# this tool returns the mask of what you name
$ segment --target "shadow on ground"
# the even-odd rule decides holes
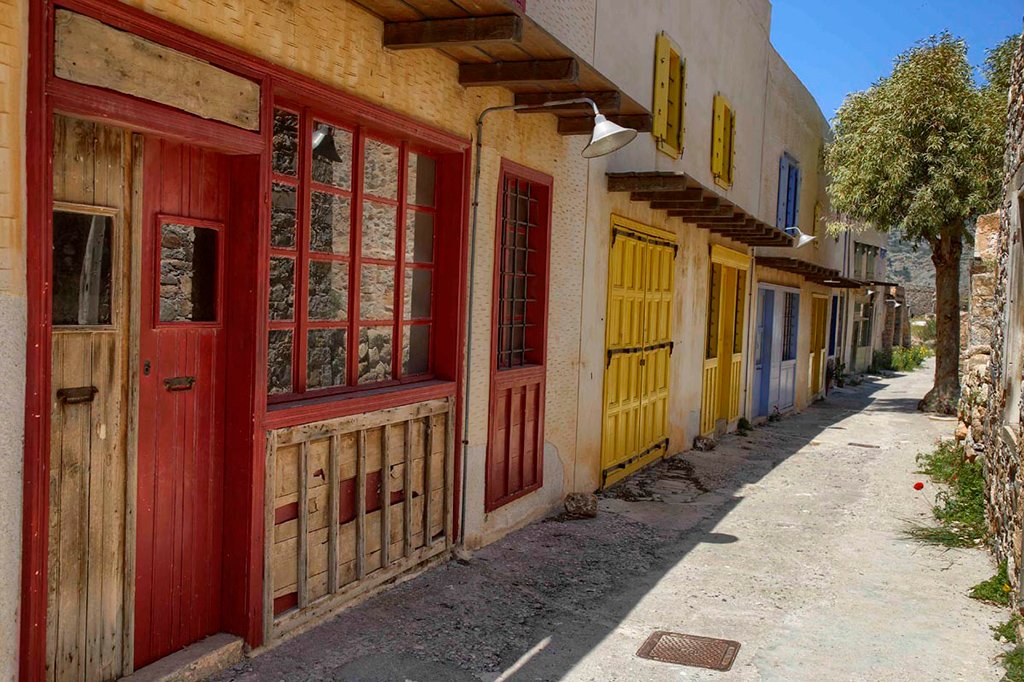
[[[603,494],[597,519],[565,522],[558,515],[520,530],[478,552],[466,561],[454,561],[425,573],[337,616],[332,620],[223,674],[220,679],[269,680],[550,680],[560,679],[609,635],[665,573],[701,543],[743,543],[746,538],[714,532],[715,525],[744,500],[739,489],[758,482],[776,466],[819,437],[849,446],[872,436],[847,432],[837,423],[859,410],[916,412],[916,399],[873,399],[883,383],[869,381],[837,391],[799,415],[757,427],[747,436],[726,436],[713,452],[690,451],[661,461]],[[634,652],[649,633],[644,633],[630,647]]]

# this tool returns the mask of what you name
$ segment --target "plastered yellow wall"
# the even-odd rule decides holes
[[[468,437],[466,545],[474,547],[485,543],[548,512],[563,496],[563,482],[570,481],[575,453],[579,319],[581,285],[583,217],[586,209],[586,163],[579,155],[585,140],[557,135],[555,117],[544,115],[519,116],[503,111],[489,116],[485,125],[477,245],[473,269],[476,285],[472,310],[473,326],[470,354],[470,409]],[[339,0],[238,0],[234,2],[130,0],[129,4],[207,36],[400,113],[467,138],[475,134],[476,118],[485,107],[512,103],[511,93],[499,88],[465,88],[458,84],[458,64],[434,50],[387,51],[381,47],[383,22],[356,5]],[[494,225],[499,165],[503,157],[554,177],[546,420],[544,488],[484,516],[483,501],[489,394],[492,282],[494,259]]]
[[[0,565],[19,568],[21,559],[22,483],[26,320],[25,275],[24,126],[25,122],[28,0],[0,0],[0,386],[4,387],[0,395]],[[7,570],[0,578],[0,679],[15,679],[17,670],[20,575],[19,570]]]

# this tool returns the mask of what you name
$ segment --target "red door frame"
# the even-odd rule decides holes
[[[541,382],[541,392],[536,417],[538,424],[538,435],[535,452],[536,480],[534,484],[509,495],[493,499],[489,492],[485,490],[485,511],[489,512],[543,487],[544,412],[546,396],[546,376],[548,348],[548,327],[553,189],[553,178],[544,173],[503,158],[498,176],[497,195],[495,214],[495,252],[493,277],[491,321],[490,386],[488,402],[488,428],[485,487],[489,485],[490,458],[497,427],[497,420],[493,412],[498,392],[513,384],[531,380]],[[505,183],[507,176],[513,176],[543,187],[546,195],[546,207],[541,217],[545,248],[543,256],[543,303],[539,336],[542,340],[538,349],[540,362],[525,367],[499,370],[498,365],[499,330],[499,313],[498,304],[501,284],[502,230],[501,220]],[[514,375],[512,382],[507,380]]]
[[[60,113],[157,135],[235,155],[237,167],[259,174],[258,200],[245,208],[261,227],[243,248],[258,263],[257,282],[267,281],[271,129],[274,90],[302,93],[329,110],[345,110],[355,122],[447,153],[455,160],[438,183],[453,196],[448,218],[457,229],[453,239],[449,289],[459,300],[454,315],[435,323],[435,334],[454,340],[455,348],[437,369],[446,379],[400,391],[379,391],[348,400],[296,406],[270,417],[267,410],[265,372],[255,371],[242,399],[249,403],[252,427],[233,432],[229,424],[224,438],[240,437],[247,445],[233,453],[241,465],[224,494],[237,501],[230,519],[225,513],[224,553],[238,569],[238,582],[225,598],[225,628],[242,636],[251,647],[262,645],[263,517],[265,448],[262,437],[265,429],[384,408],[423,399],[455,394],[455,416],[463,413],[465,326],[467,304],[470,140],[414,120],[134,8],[108,0],[29,0],[26,128],[26,228],[26,283],[27,315],[22,562],[19,661],[21,680],[45,680],[49,482],[51,357],[50,282],[52,179],[52,115]],[[53,77],[53,13],[57,5],[203,60],[261,84],[261,133],[246,131],[137,98]],[[248,309],[233,311],[229,300],[226,316],[249,314],[256,322],[242,334],[254,347],[253,367],[265,367],[267,287],[259,284]],[[455,538],[460,537],[461,461],[455,458]],[[463,425],[456,416],[454,440],[460,443]]]

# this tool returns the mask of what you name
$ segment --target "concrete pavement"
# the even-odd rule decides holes
[[[901,530],[909,520],[927,520],[934,488],[928,480],[922,494],[913,490],[916,454],[952,432],[952,424],[917,413],[914,406],[930,385],[930,366],[911,374],[843,389],[797,416],[754,429],[748,437],[728,436],[711,452],[691,452],[663,461],[602,498],[598,519],[583,521],[548,520],[523,529],[461,561],[439,567],[347,611],[335,619],[221,675],[224,680],[451,680],[455,681],[538,680],[999,680],[1001,673],[996,657],[1002,651],[989,630],[1008,614],[965,597],[967,589],[995,572],[987,555],[979,550],[941,550],[902,539]],[[735,640],[743,645],[731,671],[723,673],[642,660],[634,654],[650,633],[660,629]]]

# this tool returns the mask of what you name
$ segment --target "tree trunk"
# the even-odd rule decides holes
[[[933,387],[919,403],[919,409],[947,414],[955,414],[960,390],[959,364],[960,346],[960,266],[962,251],[961,226],[952,226],[943,229],[940,236],[929,240],[932,250],[932,259],[936,273],[936,301],[935,305],[936,325],[935,353],[936,361]]]

